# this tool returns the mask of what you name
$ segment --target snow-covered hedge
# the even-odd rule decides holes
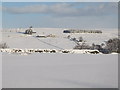
[[[97,50],[77,50],[67,49],[63,50],[49,49],[19,49],[15,48],[17,49],[0,49],[1,52],[5,52],[9,53],[16,54],[26,55],[34,53],[59,53],[70,54],[68,53],[75,54],[73,53],[82,54],[99,54],[101,53]]]

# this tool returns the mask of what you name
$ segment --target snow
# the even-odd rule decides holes
[[[97,44],[101,44],[102,42],[106,41],[111,38],[115,38],[119,36],[118,35],[117,30],[111,30],[101,31],[104,33],[100,34],[95,33],[97,34],[84,33],[78,34],[79,33],[74,34],[70,33],[72,34],[67,34],[63,33],[63,30],[65,29],[59,28],[34,28],[34,30],[38,33],[31,35],[27,35],[23,34],[26,29],[20,29],[19,32],[16,32],[14,29],[9,32],[11,30],[4,30],[3,33],[3,41],[7,43],[8,44],[10,48],[24,48],[22,49],[29,48],[27,49],[32,48],[36,49],[34,48],[47,49],[73,49],[73,48],[76,44],[72,41],[71,41],[66,37],[69,35],[74,38],[83,37],[83,38],[86,42],[87,44],[91,45],[93,43]],[[55,37],[39,38],[35,37],[38,35],[49,35],[51,34],[55,35]]]
[[[85,41],[87,41],[86,43],[90,44],[94,43],[96,44],[100,44],[108,39],[118,37],[118,35],[117,30],[103,30],[102,34],[64,34],[63,31],[65,29],[59,28],[34,28],[34,31],[38,32],[37,33],[32,35],[27,35],[23,34],[26,29],[15,29],[11,29],[2,31],[3,41],[7,43],[10,48],[8,49],[1,49],[2,53],[2,67],[3,75],[2,79],[3,88],[118,88],[118,54],[114,53],[110,54],[92,54],[86,53],[88,54],[82,54],[89,50],[73,50],[73,48],[76,44],[65,37],[69,35],[72,37],[76,37],[77,38],[82,36]],[[57,50],[55,51],[64,50],[68,50],[75,53],[66,53],[68,54],[62,53],[35,53],[22,55],[20,54],[10,54],[6,52],[13,52],[13,48],[15,50],[21,50],[23,54],[24,52],[28,52],[28,50],[35,50],[39,49],[46,50]],[[51,34],[56,36],[55,37],[39,38],[36,37],[36,35],[44,35],[46,36]]]
[[[4,53],[14,54],[27,55],[35,53],[66,53],[79,54],[103,54],[97,50],[89,50],[83,49],[85,50],[80,50],[66,49],[62,50],[50,49],[26,49],[12,48],[14,49],[10,48],[12,49],[0,49],[0,52],[6,52]],[[112,54],[114,54],[113,52]]]
[[[4,52],[3,57],[3,88],[117,88],[118,86],[118,61],[117,56],[116,54],[110,55],[106,55],[102,54],[100,55],[80,54],[33,54],[26,56],[16,55],[12,54],[5,54]]]

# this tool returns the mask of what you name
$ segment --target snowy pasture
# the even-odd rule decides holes
[[[102,55],[78,54],[33,54],[28,56],[24,56],[11,54],[3,54],[3,88],[117,88],[118,86],[118,59],[116,54],[111,55],[107,55],[101,54]]]
[[[2,66],[3,76],[2,78],[3,88],[118,88],[118,54],[83,54],[84,50],[80,52],[78,49],[77,53],[50,53],[33,53],[29,55],[11,54],[6,53],[6,52],[2,53],[2,61],[3,65]],[[72,50],[75,45],[75,42],[69,40],[67,37],[69,35],[74,38],[83,37],[84,40],[89,44],[95,43],[96,44],[100,44],[105,41],[111,38],[115,38],[119,36],[118,35],[117,30],[104,30],[103,29],[102,34],[83,34],[85,33],[77,34],[79,33],[73,34],[67,34],[63,33],[63,29],[61,28],[34,28],[34,29],[37,33],[31,35],[27,35],[23,34],[25,30],[26,29],[11,29],[3,30],[2,33],[2,37],[3,35],[2,41],[7,43],[9,47],[9,49],[5,49],[1,51],[7,51],[19,49],[22,51],[27,50],[34,50],[38,49],[47,50],[47,49],[54,50]],[[55,37],[40,38],[35,37],[38,35],[51,35],[51,34]]]
[[[114,38],[118,37],[118,35],[117,30],[102,30],[103,33],[102,34],[94,33],[73,33],[75,34],[71,33],[63,33],[63,30],[65,29],[59,28],[34,28],[33,30],[37,32],[38,33],[36,33],[32,35],[26,35],[22,33],[24,33],[26,29],[18,29],[20,30],[15,29],[11,29],[3,30],[2,34],[3,36],[3,41],[7,43],[8,44],[10,48],[28,48],[28,49],[32,48],[37,49],[35,48],[46,49],[74,49],[72,48],[76,45],[75,42],[70,41],[67,37],[69,34],[72,38],[76,37],[75,38],[83,37],[83,38],[86,42],[86,43],[91,45],[92,43],[99,44],[103,43],[108,40],[112,38]],[[35,37],[38,35],[49,35],[51,34],[55,36],[55,37],[39,38]]]

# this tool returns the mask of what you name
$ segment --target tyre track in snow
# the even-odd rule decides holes
[[[65,49],[58,46],[52,44],[39,39],[34,37],[36,39],[40,42],[41,42],[50,46],[60,49],[64,50]]]

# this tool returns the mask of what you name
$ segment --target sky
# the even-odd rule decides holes
[[[35,28],[83,28],[81,29],[88,28],[92,29],[105,28],[117,28],[118,26],[118,7],[117,2],[3,2],[2,5],[2,24],[3,28],[26,28],[30,26],[32,26]]]

